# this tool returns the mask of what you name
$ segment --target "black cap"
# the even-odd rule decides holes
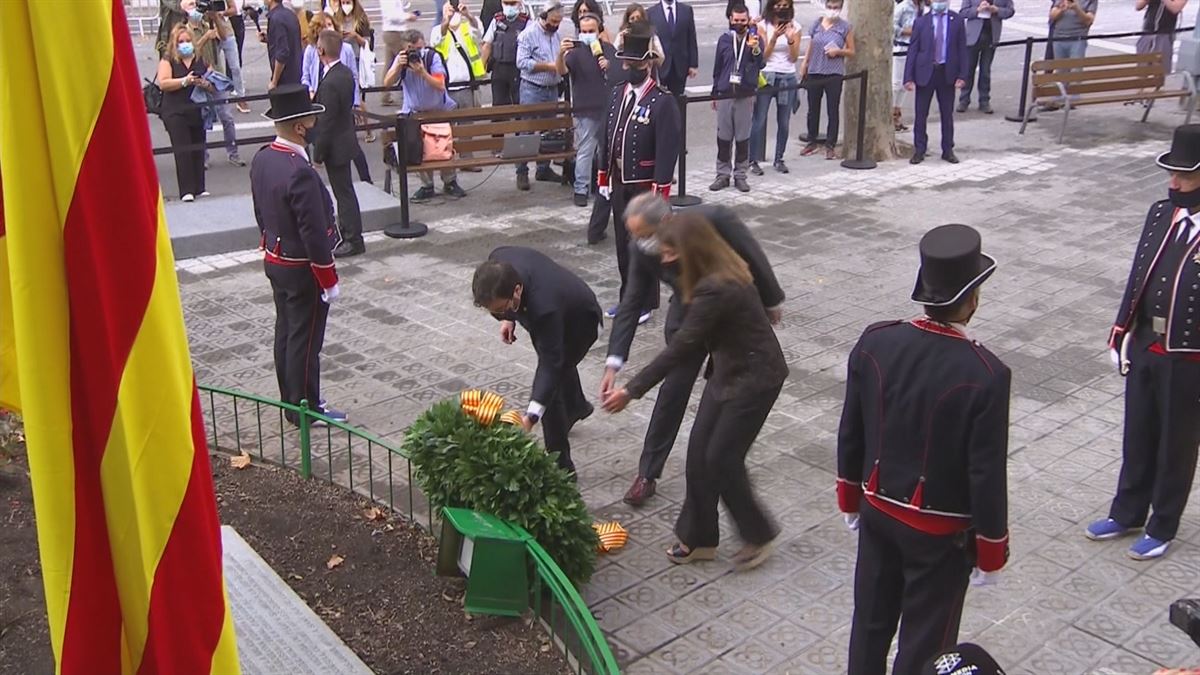
[[[947,306],[955,304],[966,294],[981,284],[996,270],[996,260],[981,252],[981,236],[973,227],[960,224],[948,224],[931,229],[921,240],[919,248],[921,263],[912,297],[912,301],[929,306]]]
[[[277,122],[319,114],[325,111],[324,105],[312,103],[308,88],[302,84],[289,84],[277,86],[269,91],[270,108],[263,114],[264,118]]]
[[[1168,170],[1186,172],[1200,170],[1200,124],[1184,124],[1175,129],[1170,150],[1159,155],[1156,162],[1160,167]]]
[[[939,654],[925,664],[918,675],[1005,675],[1005,671],[998,665],[992,656],[979,646],[971,643],[962,643]]]

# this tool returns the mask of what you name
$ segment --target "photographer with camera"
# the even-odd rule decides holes
[[[404,31],[400,45],[402,50],[391,65],[385,76],[385,85],[393,86],[397,81],[401,82],[403,99],[401,114],[407,114],[455,109],[455,103],[448,95],[446,89],[447,70],[439,52],[426,47],[424,37],[419,30]],[[423,186],[410,198],[414,202],[424,202],[436,196],[433,173],[429,171],[417,172]],[[445,169],[441,171],[444,194],[457,198],[465,197],[466,193],[457,182],[455,169]]]

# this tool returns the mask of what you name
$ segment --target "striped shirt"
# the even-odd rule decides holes
[[[846,48],[846,38],[853,28],[850,23],[840,18],[830,27],[826,28],[823,23],[823,19],[818,18],[811,27],[810,34],[812,41],[812,52],[808,69],[809,75],[845,75],[845,57],[829,57],[825,51],[827,45],[831,45],[837,48]]]
[[[534,66],[538,63],[555,64],[561,40],[558,29],[552,33],[547,33],[540,20],[535,19],[530,21],[524,30],[519,34],[517,42],[517,64],[521,79],[536,85],[546,87],[558,86],[562,78],[557,72],[534,72]]]

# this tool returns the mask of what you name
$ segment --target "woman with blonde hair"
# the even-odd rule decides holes
[[[723,501],[746,545],[732,558],[738,570],[750,569],[765,561],[779,530],[755,498],[744,461],[777,398],[789,370],[746,262],[731,248],[703,215],[685,212],[667,219],[657,230],[658,244],[664,266],[678,265],[678,290],[688,307],[683,323],[665,348],[622,388],[610,392],[603,401],[605,409],[615,414],[659,383],[677,364],[699,353],[709,354],[708,377],[690,435],[685,471],[687,492],[674,530],[680,541],[666,552],[671,561],[678,564],[715,559],[719,540],[718,501]]]
[[[208,196],[205,186],[204,145],[206,138],[200,107],[190,101],[194,86],[213,92],[214,86],[204,78],[211,66],[196,54],[191,31],[186,22],[176,26],[171,30],[157,69],[157,82],[163,93],[161,117],[173,147],[178,187],[182,202],[192,202],[197,196]]]

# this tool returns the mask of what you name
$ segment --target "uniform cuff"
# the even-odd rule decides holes
[[[535,416],[540,419],[544,414],[546,409],[545,406],[535,401],[531,401],[527,409],[527,414],[530,415]]]
[[[837,497],[839,510],[844,513],[858,513],[860,509],[860,503],[863,493],[861,483],[848,481],[842,478],[837,478]]]
[[[1007,562],[1009,551],[1007,533],[1001,539],[991,539],[980,535],[976,536],[977,566],[981,571],[992,572],[1001,569]]]
[[[608,187],[609,183],[608,178],[607,171],[597,171],[597,187]]]
[[[313,275],[322,289],[327,289],[332,287],[338,283],[338,277],[334,263],[326,264],[310,263]]]
[[[660,196],[664,199],[669,199],[670,195],[671,185],[669,182],[665,184],[655,184],[654,189],[653,187],[654,192]]]
[[[624,358],[615,355],[609,355],[606,359],[605,363],[606,367],[618,371],[622,369],[625,362]]]
[[[1125,331],[1120,326],[1114,325],[1110,332],[1108,343],[1109,349],[1120,349],[1119,340]]]

